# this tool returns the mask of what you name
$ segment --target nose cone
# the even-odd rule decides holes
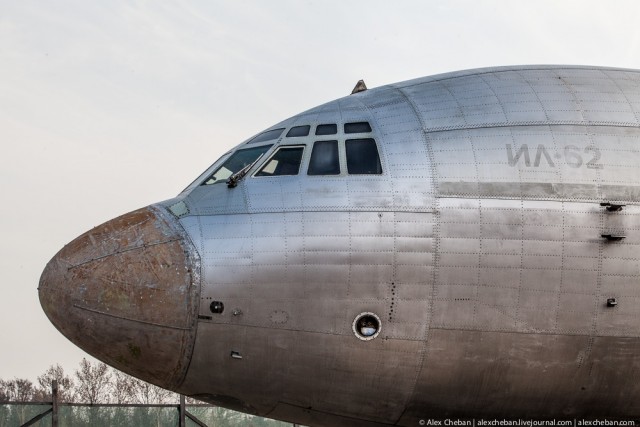
[[[50,321],[71,341],[93,356],[129,374],[169,389],[177,388],[185,376],[194,343],[198,292],[198,256],[177,221],[161,208],[147,207],[116,218],[82,235],[63,248],[47,265],[40,279],[39,294],[41,304]]]

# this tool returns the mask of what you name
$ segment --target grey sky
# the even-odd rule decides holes
[[[56,331],[40,309],[36,288],[46,262],[65,244],[88,229],[118,215],[153,202],[173,197],[221,154],[245,138],[289,116],[335,98],[347,95],[360,77],[371,87],[431,74],[484,66],[545,63],[600,65],[640,68],[639,2],[635,1],[363,1],[109,1],[0,1],[0,192],[3,202],[0,225],[0,378],[25,377],[33,379],[54,362],[74,370],[83,353]]]

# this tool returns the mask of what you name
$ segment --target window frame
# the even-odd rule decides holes
[[[285,138],[302,138],[307,137],[310,135],[311,131],[311,125],[300,125],[298,126],[293,126],[288,129],[286,135],[285,133]],[[293,130],[299,128],[307,128],[307,130],[306,134],[302,135],[289,135]]]
[[[357,122],[344,122],[342,126],[344,135],[350,135],[371,134],[373,131],[371,125],[369,121],[359,121]],[[347,131],[347,127],[350,125],[355,126],[360,125],[364,125],[365,123],[368,128],[368,130],[362,131]]]
[[[344,153],[345,159],[345,171],[347,175],[352,176],[380,176],[384,175],[385,171],[385,167],[383,167],[383,163],[380,148],[379,150],[379,145],[375,138],[372,135],[371,137],[361,138],[344,138],[342,142],[343,142]],[[347,153],[347,141],[365,141],[368,140],[372,140],[376,151],[378,163],[380,168],[380,173],[353,173],[349,172],[349,165]]]
[[[273,141],[277,141],[278,139],[282,138],[282,135],[286,129],[286,127],[281,128],[277,128],[264,131],[256,135],[245,142],[241,145],[250,145],[264,143]],[[258,140],[262,137],[267,134],[277,132],[275,131],[280,131],[277,137],[272,138],[264,140]]]
[[[308,162],[307,156],[308,156],[306,148],[308,144],[295,143],[297,144],[279,144],[274,146],[273,150],[267,158],[263,161],[261,161],[255,170],[251,175],[251,178],[266,178],[289,177],[294,177],[302,175],[301,173],[302,169]],[[292,148],[301,148],[303,149],[297,173],[292,175],[293,174],[281,175],[256,175],[263,170],[278,152],[279,150],[284,149],[290,149]]]
[[[306,176],[311,177],[337,177],[344,176],[344,165],[342,157],[342,152],[341,143],[340,139],[336,138],[334,139],[327,139],[313,140],[310,144],[311,148],[308,157],[307,165],[306,170]],[[339,172],[335,174],[310,174],[309,170],[311,166],[311,161],[316,144],[324,142],[336,142],[338,165]]]
[[[328,137],[332,135],[336,135],[336,138],[340,133],[340,127],[339,127],[337,122],[333,123],[321,123],[316,125],[315,127],[313,136],[316,137]],[[323,126],[335,126],[335,132],[331,133],[326,133],[318,134],[318,129]]]
[[[210,167],[210,171],[202,181],[197,185],[200,186],[207,187],[221,183],[226,182],[228,178],[219,180],[215,182],[208,184],[207,181],[211,179],[222,167],[226,162],[238,152],[243,151],[251,150],[263,147],[267,147],[268,148],[253,161],[254,162],[266,154],[276,146],[276,144],[266,142],[268,143],[261,143],[261,144],[249,147],[245,147],[244,144],[238,148],[229,152],[224,156],[219,159]],[[238,171],[231,173],[230,177],[231,176]]]

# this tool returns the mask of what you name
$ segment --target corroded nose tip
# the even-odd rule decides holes
[[[185,237],[184,232],[174,218],[160,208],[148,207],[129,213],[105,223],[80,236],[62,249],[48,264],[42,274],[39,287],[40,302],[48,318],[67,338],[90,354],[123,371],[166,388],[176,388],[185,376],[194,340],[197,311],[197,253]]]

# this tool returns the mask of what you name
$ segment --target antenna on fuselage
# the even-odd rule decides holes
[[[358,81],[352,91],[351,94],[354,94],[368,90],[367,89],[367,87],[364,81],[362,79]]]

